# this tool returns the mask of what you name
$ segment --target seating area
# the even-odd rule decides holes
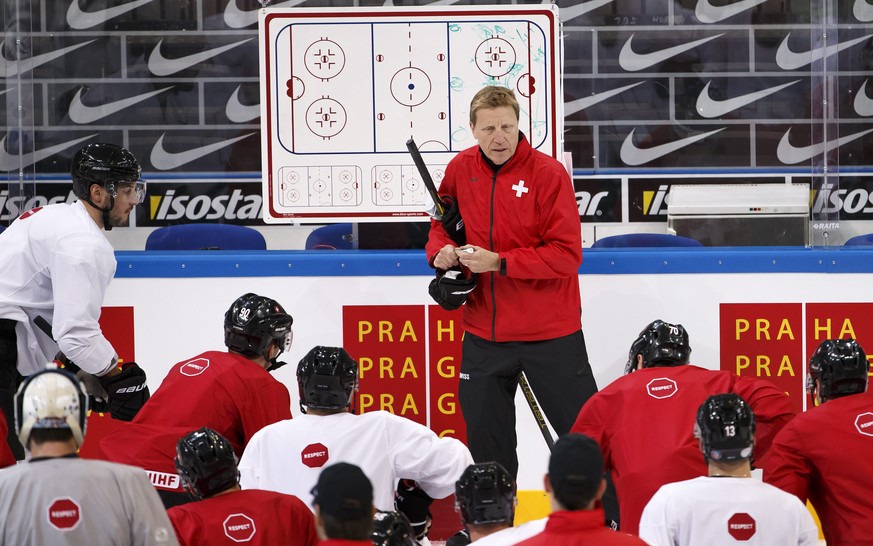
[[[241,225],[205,223],[194,223],[161,227],[150,233],[146,241],[145,250],[178,250],[182,251],[201,250],[267,250],[265,237],[256,229]]]
[[[592,245],[592,248],[627,248],[650,247],[701,247],[705,245],[694,239],[681,236],[657,233],[631,233],[604,237],[595,241]]]

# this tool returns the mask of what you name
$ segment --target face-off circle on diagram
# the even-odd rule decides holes
[[[338,75],[343,69],[345,64],[346,58],[343,50],[337,43],[325,38],[323,38],[309,45],[304,55],[304,63],[307,70],[315,77],[324,80],[330,79]]]
[[[338,134],[345,127],[347,120],[347,115],[343,106],[337,101],[333,99],[325,97],[314,101],[307,110],[306,117],[307,126],[314,134],[323,138],[329,138]]]
[[[431,93],[432,87],[430,79],[425,72],[418,68],[410,67],[399,70],[392,78],[390,85],[391,92],[394,99],[403,106],[412,107],[417,106],[425,102]]]
[[[514,48],[507,40],[496,37],[492,37],[482,42],[477,48],[475,58],[477,67],[486,75],[492,77],[500,77],[505,75],[511,71],[515,65],[516,59],[516,54]]]

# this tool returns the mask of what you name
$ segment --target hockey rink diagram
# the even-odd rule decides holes
[[[456,153],[476,143],[469,126],[469,101],[485,85],[503,85],[514,90],[521,106],[520,129],[538,150],[560,158],[561,106],[557,17],[551,7],[492,6],[484,9],[419,10],[375,9],[352,14],[324,9],[265,9],[261,14],[262,94],[262,147],[264,175],[265,220],[272,223],[405,220],[425,216],[431,200],[404,144],[410,137],[416,140],[436,186],[443,178],[446,165]]]

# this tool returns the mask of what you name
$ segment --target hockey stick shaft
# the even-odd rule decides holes
[[[553,449],[555,442],[549,430],[548,425],[529,384],[523,372],[519,375],[519,384],[530,409],[550,451]]]
[[[445,207],[441,199],[438,194],[435,184],[426,166],[419,150],[414,140],[411,138],[406,142],[406,146],[410,154],[426,188],[434,204],[439,215],[442,216],[445,212]]]

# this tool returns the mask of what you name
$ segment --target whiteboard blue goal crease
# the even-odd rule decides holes
[[[450,160],[460,151],[477,143],[469,128],[469,104],[475,92],[487,85],[501,85],[514,90],[521,106],[520,128],[536,149],[562,160],[563,110],[560,27],[556,5],[519,6],[515,5],[405,8],[269,8],[261,10],[259,20],[264,220],[270,223],[300,223],[426,221],[430,199],[404,143],[414,137],[437,187]]]

